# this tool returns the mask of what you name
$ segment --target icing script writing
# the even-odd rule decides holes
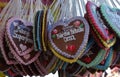
[[[56,33],[57,39],[59,39],[63,38],[64,42],[73,41],[71,40],[76,40],[75,36],[73,35],[84,31],[84,28],[79,27],[84,24],[82,24],[78,27],[69,26],[71,27],[67,29],[63,28],[64,29],[66,29],[61,32],[57,34]]]
[[[26,31],[23,29],[22,29],[18,26],[17,25],[17,29],[14,30],[14,34],[12,36],[20,41],[25,41],[25,43],[33,43],[33,40],[29,38],[30,34],[30,32]]]

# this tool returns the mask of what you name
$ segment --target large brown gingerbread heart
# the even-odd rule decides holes
[[[74,59],[80,57],[80,54],[81,56],[88,40],[89,30],[89,26],[86,20],[82,17],[75,17],[71,18],[68,22],[58,22],[55,24],[54,24],[49,33],[50,48],[52,48],[56,51],[53,51],[53,53],[56,52],[61,55],[67,58],[71,58]]]

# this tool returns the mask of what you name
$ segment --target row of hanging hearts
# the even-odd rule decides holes
[[[120,9],[115,8],[111,8],[107,5],[103,4],[99,7],[93,3],[89,1],[88,1],[86,5],[86,10],[87,12],[84,17],[74,17],[66,21],[59,21],[54,24],[50,25],[47,21],[47,10],[39,10],[35,15],[34,20],[34,24],[31,23],[19,18],[20,17],[12,17],[7,20],[5,27],[0,29],[0,43],[1,55],[0,70],[4,72],[8,75],[10,76],[27,75],[37,75],[44,76],[50,73],[54,73],[59,70],[60,74],[59,72],[60,77],[64,77],[65,76],[67,77],[79,75],[83,75],[86,71],[90,71],[91,73],[95,73],[96,71],[100,71],[104,72],[108,67],[112,68],[116,66],[118,67],[120,66],[120,62],[119,41],[120,34],[119,29],[120,13]]]

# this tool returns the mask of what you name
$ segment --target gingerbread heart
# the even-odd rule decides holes
[[[100,6],[100,11],[103,17],[105,22],[108,24],[109,24],[108,27],[115,32],[118,37],[120,38],[120,25],[119,27],[120,21],[119,23],[120,19],[120,9],[110,7],[110,6],[103,4]]]
[[[59,22],[55,23],[49,32],[49,36],[50,48],[56,56],[57,56],[63,60],[65,59],[61,58],[61,56],[67,58],[75,59],[81,56],[88,40],[89,30],[89,26],[86,20],[82,17],[74,17],[72,18],[67,22],[66,23],[64,22]]]
[[[93,3],[89,1],[88,1],[86,5],[87,15],[88,15],[88,19],[91,25],[91,29],[92,27],[93,29],[96,34],[98,38],[99,40],[100,38],[100,40],[106,48],[109,48],[114,45],[115,41],[112,39],[115,39],[115,36],[113,32],[111,32],[111,30],[106,26],[109,25],[105,23],[100,12],[99,11],[99,7],[96,7],[98,6]]]
[[[24,21],[21,19],[13,17],[14,18],[9,19],[6,26],[6,34],[10,42],[17,53],[21,56],[22,56],[29,53],[33,50],[33,41],[32,28],[32,24]]]
[[[96,5],[93,3],[89,1],[88,1],[86,5],[87,14],[90,22],[92,25],[91,26],[95,28],[95,29],[99,34],[102,38],[103,40],[108,41],[113,37],[110,37],[110,35],[113,36],[113,34],[112,32],[109,36],[108,33],[109,32],[110,34],[110,29],[107,28],[105,23],[103,21],[98,9],[100,8],[96,6],[98,5]]]
[[[113,51],[113,50],[114,49],[110,48],[107,56],[105,60],[104,60],[99,64],[95,66],[91,67],[98,70],[106,70],[110,65],[112,61]]]
[[[0,30],[3,32],[0,32],[1,39],[0,40],[0,45],[1,53],[3,56],[5,60],[5,61],[8,65],[13,64],[17,64],[18,63],[15,59],[15,58],[11,52],[10,51],[9,47],[8,47],[6,39],[5,40],[4,30]]]
[[[17,61],[18,61],[22,64],[27,65],[32,63],[37,60],[40,54],[40,52],[32,50],[33,51],[29,53],[22,56],[19,56],[13,48],[11,44],[9,42],[7,43],[10,49],[12,54],[16,57]]]
[[[14,18],[12,18],[9,20],[8,20],[6,28],[6,32],[5,37],[7,41],[7,44],[10,49],[11,52],[17,60],[18,61],[23,64],[26,65],[31,64],[33,62],[39,57],[40,53],[33,50],[33,45],[32,30],[33,26],[30,25],[32,24],[26,23],[22,20],[18,18],[12,17]],[[26,24],[27,26],[24,25]]]
[[[85,54],[84,53],[84,57],[83,55],[79,60],[78,58],[77,63],[85,67],[90,68],[90,67],[98,65],[104,58],[107,52],[103,49],[102,49],[95,43],[91,46],[93,47],[89,46],[92,48],[89,48],[85,49],[89,51]],[[101,57],[102,56],[104,57]]]
[[[42,41],[42,35],[41,37],[42,33],[42,26],[43,14],[43,10],[40,10],[39,12],[38,10],[35,16],[34,22],[33,33],[34,45],[34,49],[37,51],[43,51],[42,44],[41,39]]]
[[[37,65],[39,69],[42,69],[40,70],[46,74],[50,73],[53,68],[52,67],[56,65],[55,63],[57,62],[58,58],[55,56],[54,55],[51,51],[45,51],[47,52],[43,52],[41,53],[39,58],[36,62]]]

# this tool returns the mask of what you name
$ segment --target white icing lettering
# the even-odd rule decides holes
[[[15,32],[14,33],[12,36],[14,38],[18,39],[20,41],[25,41],[25,43],[33,43],[33,40],[28,38],[28,37],[21,35],[20,35]]]
[[[70,30],[71,34],[74,34],[84,31],[84,29],[80,27],[77,29],[75,28]]]
[[[63,31],[57,34],[56,33],[57,39],[62,39],[63,37],[64,42],[73,41],[71,40],[76,40],[75,36],[73,35],[84,31],[84,28],[79,27],[83,25],[82,23],[80,26],[76,27],[71,26],[66,28],[63,28]],[[64,29],[65,29],[65,30],[64,31]]]
[[[63,38],[63,34],[62,33],[58,33],[57,35],[56,33],[57,39]]]
[[[63,36],[64,42],[73,41],[71,40],[75,40],[77,39],[73,36],[75,35],[70,35],[72,36],[64,37]]]

